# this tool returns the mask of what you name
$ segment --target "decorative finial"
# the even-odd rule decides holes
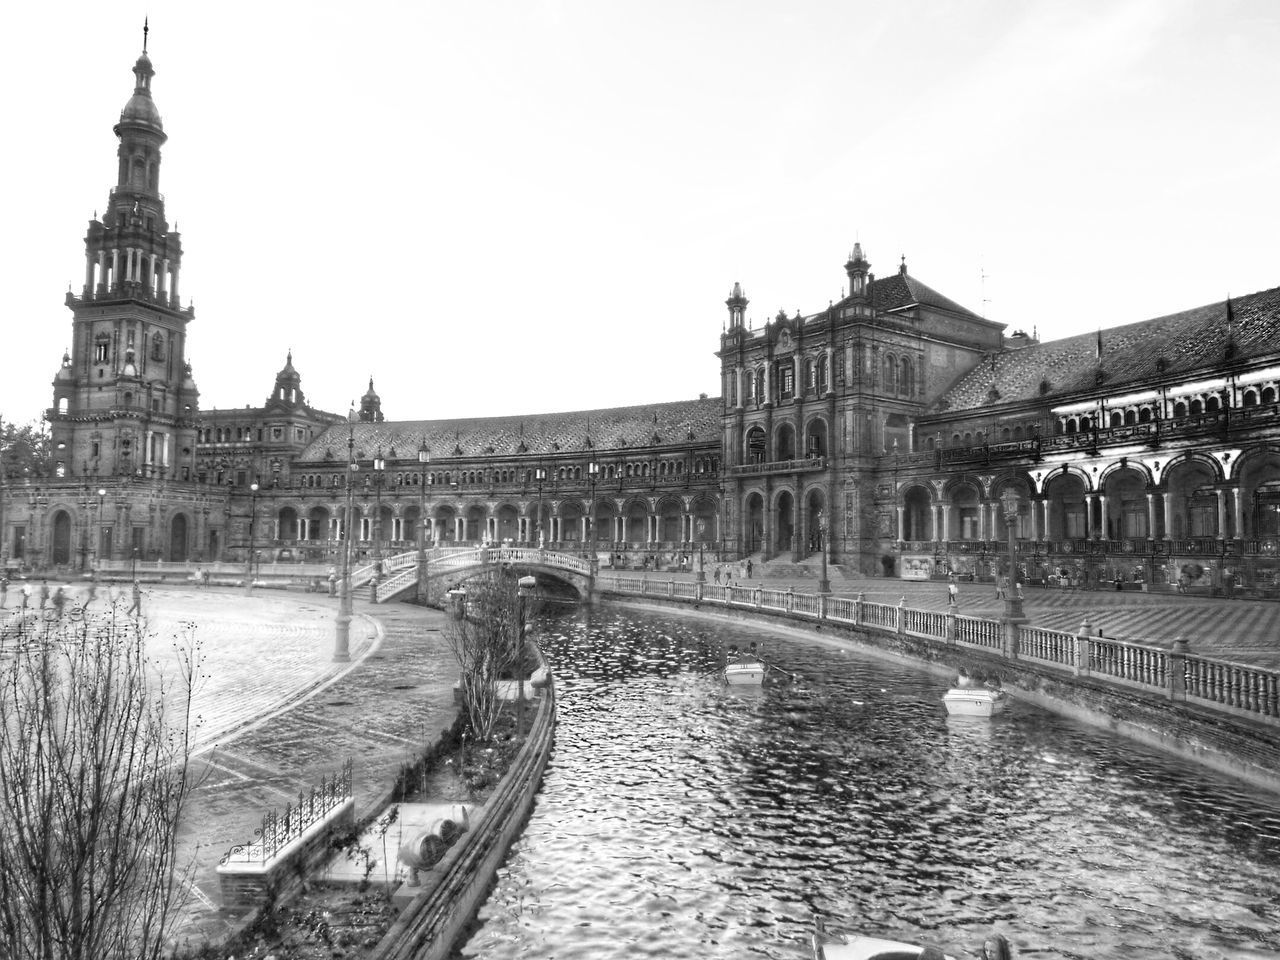
[[[291,346],[287,351],[287,363],[292,363],[292,357]]]
[[[147,48],[149,28],[149,17],[144,17],[144,31],[143,29],[144,38],[143,53],[147,54]]]

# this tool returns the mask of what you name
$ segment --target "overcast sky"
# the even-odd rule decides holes
[[[373,375],[389,419],[472,416],[616,406],[719,394],[717,342],[732,282],[742,281],[756,326],[780,310],[814,312],[842,294],[843,264],[856,238],[881,276],[906,256],[911,274],[974,311],[1049,339],[1159,315],[1280,284],[1280,2],[1209,2],[690,2],[183,2],[10,3],[5,6],[0,72],[6,94],[5,227],[0,236],[5,322],[0,415],[26,421],[51,404],[51,381],[72,328],[63,293],[81,288],[86,221],[103,208],[116,171],[114,125],[131,91],[144,14],[150,14],[153,91],[168,134],[160,185],[184,241],[182,292],[197,308],[188,347],[204,409],[262,403],[290,347],[312,403],[341,413]]]

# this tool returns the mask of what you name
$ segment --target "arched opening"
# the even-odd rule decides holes
[[[454,507],[450,505],[440,505],[433,511],[433,518],[435,529],[435,534],[433,542],[452,542],[456,540],[457,526],[456,522],[457,513]]]
[[[1203,461],[1180,461],[1167,470],[1164,478],[1170,502],[1167,509],[1173,526],[1165,535],[1175,539],[1209,538],[1218,536],[1218,500],[1215,470]]]
[[[330,513],[328,509],[322,506],[315,506],[308,512],[308,540],[319,540],[330,539]]]
[[[517,541],[519,532],[519,515],[517,509],[509,504],[504,504],[497,510],[497,534],[498,542],[504,544],[509,541],[513,543]]]
[[[827,429],[825,421],[819,418],[810,421],[806,429],[806,457],[811,458],[821,458],[827,456]]]
[[[1145,477],[1134,470],[1124,469],[1109,475],[1104,484],[1105,504],[1105,514],[1101,519],[1103,537],[1107,539],[1145,539],[1149,534],[1149,513]]]
[[[60,510],[55,514],[53,524],[52,554],[51,558],[52,564],[56,566],[69,564],[71,560],[71,519],[68,513]]]
[[[485,534],[485,520],[486,514],[484,508],[478,505],[473,505],[466,510],[463,539],[474,543],[481,541]]]
[[[696,500],[693,506],[694,522],[693,536],[695,541],[701,543],[712,543],[716,538],[716,505],[712,499],[704,497]]]
[[[400,540],[412,545],[417,546],[422,514],[417,504],[404,507],[402,511],[399,535]]]
[[[781,461],[792,460],[796,458],[796,443],[794,427],[789,423],[784,423],[776,429],[776,460]]]
[[[648,519],[648,511],[642,503],[634,501],[627,507],[626,522],[626,539],[631,542],[643,544],[648,541],[647,527]]]
[[[903,518],[901,538],[905,540],[922,541],[931,539],[932,535],[931,511],[932,499],[928,491],[920,487],[913,487],[906,492],[903,501]]]
[[[795,514],[794,499],[791,493],[783,490],[778,496],[775,502],[775,523],[774,552],[778,553],[792,550],[795,530]]]
[[[593,520],[593,526],[596,544],[610,544],[614,542],[617,536],[617,510],[614,504],[607,500],[598,500],[595,505],[595,512]]]
[[[188,520],[185,514],[179,513],[174,515],[171,521],[169,543],[168,560],[172,562],[186,562],[189,558]]]
[[[677,501],[666,499],[659,504],[660,528],[660,540],[669,543],[678,543],[683,540],[681,528],[681,506]]]
[[[806,514],[805,519],[806,533],[804,547],[804,555],[808,556],[819,552],[823,545],[823,539],[821,527],[825,505],[825,499],[820,490],[809,490],[806,499]]]
[[[968,483],[957,486],[952,492],[951,499],[952,522],[948,534],[950,538],[962,540],[979,540],[986,531],[981,529],[980,518],[980,503],[978,490]]]
[[[281,508],[278,514],[278,540],[285,542],[291,542],[300,539],[299,518],[297,511],[291,506]]]
[[[748,555],[756,553],[762,548],[764,528],[764,506],[762,496],[758,493],[750,493],[746,499],[744,511],[744,550]]]
[[[767,451],[767,441],[765,432],[760,426],[754,426],[748,430],[745,441],[746,445],[746,464],[760,464],[766,461]]]
[[[577,543],[582,539],[583,518],[585,514],[581,504],[575,501],[569,501],[561,504],[560,521],[560,530],[559,539],[566,542]]]
[[[1049,504],[1048,528],[1044,533],[1045,538],[1058,540],[1071,539],[1085,539],[1089,534],[1087,520],[1084,483],[1079,477],[1068,474],[1057,474],[1046,483],[1045,494]]]
[[[1276,541],[1280,536],[1280,453],[1269,452],[1246,459],[1240,466],[1239,485],[1242,507],[1242,520],[1245,530],[1235,532],[1237,537],[1248,537]]]

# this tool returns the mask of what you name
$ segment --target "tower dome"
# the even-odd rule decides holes
[[[150,82],[155,73],[150,60],[145,50],[137,60],[133,69],[136,79],[135,90],[120,113],[120,126],[143,126],[163,135],[163,126],[161,117],[150,91]]]

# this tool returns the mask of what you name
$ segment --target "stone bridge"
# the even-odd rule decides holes
[[[547,576],[569,586],[581,598],[589,598],[594,584],[594,575],[591,561],[571,554],[531,547],[483,547],[451,551],[434,550],[426,554],[426,572],[424,581],[429,587],[463,580],[495,567],[512,567],[529,574]],[[373,601],[381,603],[403,598],[416,591],[419,580],[418,555],[415,551],[383,558],[384,578],[372,586]],[[352,572],[352,589],[372,582],[375,566],[369,563]]]

